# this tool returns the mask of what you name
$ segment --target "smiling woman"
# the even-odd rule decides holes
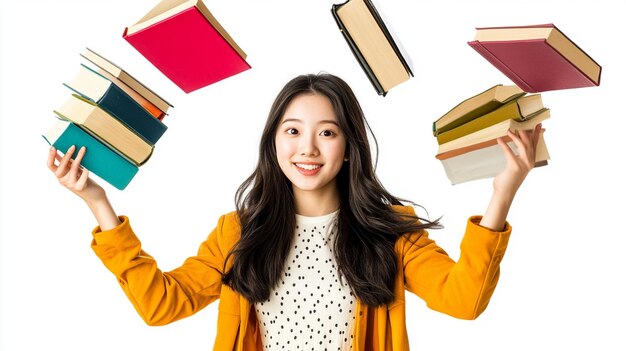
[[[365,117],[356,96],[346,82],[331,74],[299,75],[284,86],[273,103],[262,134],[257,168],[241,185],[236,194],[237,210],[221,217],[217,226],[200,247],[198,255],[188,258],[182,266],[169,272],[159,271],[156,261],[142,250],[127,217],[116,215],[103,189],[89,178],[89,171],[78,167],[87,150],[81,149],[75,160],[70,160],[71,151],[62,157],[51,147],[47,164],[60,183],[82,198],[92,211],[100,226],[93,231],[93,250],[115,276],[140,315],[149,325],[163,325],[191,315],[219,298],[220,302],[215,350],[281,349],[386,350],[405,350],[409,348],[404,305],[406,289],[423,298],[432,309],[463,319],[475,319],[486,308],[499,278],[499,264],[507,246],[511,228],[505,220],[515,193],[534,164],[534,153],[541,129],[508,134],[519,150],[517,158],[505,142],[499,142],[507,156],[507,168],[494,179],[492,199],[484,216],[470,217],[461,247],[461,257],[456,263],[429,238],[426,229],[439,227],[438,223],[419,218],[412,209],[386,190],[376,177],[367,136]]]

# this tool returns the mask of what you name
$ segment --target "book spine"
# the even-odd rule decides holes
[[[153,116],[134,100],[118,87],[112,83],[107,91],[97,104],[104,110],[119,120],[153,146],[167,130],[167,126]]]
[[[486,48],[478,41],[471,41],[467,43],[471,47],[482,56],[489,62],[504,74],[512,81],[521,88],[525,91],[530,93],[534,93],[539,92],[532,87],[516,74],[505,64],[496,57]]]
[[[138,167],[133,164],[77,126],[70,122],[65,122],[69,124],[66,129],[58,139],[52,143],[46,139],[49,143],[57,149],[63,152],[73,145],[76,145],[76,150],[72,157],[73,160],[82,146],[86,147],[87,151],[81,163],[84,167],[119,190],[124,190],[138,171]]]
[[[386,92],[376,77],[373,71],[356,45],[344,25],[340,17],[338,16],[337,11],[343,4],[338,5],[332,5],[331,12],[341,32],[353,54],[373,86],[379,95],[385,96]]]

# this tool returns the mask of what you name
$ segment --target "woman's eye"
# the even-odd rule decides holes
[[[320,135],[321,135],[325,137],[329,137],[334,135],[334,132],[333,132],[329,130],[325,130],[320,133]]]
[[[294,128],[290,128],[286,130],[287,134],[292,135],[296,135],[298,134],[298,130]]]

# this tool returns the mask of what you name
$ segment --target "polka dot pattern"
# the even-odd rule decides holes
[[[254,304],[261,332],[264,350],[332,350],[343,351],[352,350],[353,328],[355,319],[356,299],[345,280],[340,280],[332,246],[334,222],[338,211],[328,215],[317,217],[296,216],[296,229],[295,234],[282,278],[270,294],[270,298],[266,301]]]

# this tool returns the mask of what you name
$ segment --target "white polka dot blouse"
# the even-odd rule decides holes
[[[316,217],[296,216],[296,229],[281,281],[270,293],[270,298],[266,301],[254,304],[260,328],[264,350],[320,350],[337,351],[352,350],[353,329],[355,317],[356,299],[345,280],[340,280],[332,245],[337,211],[327,215]]]

